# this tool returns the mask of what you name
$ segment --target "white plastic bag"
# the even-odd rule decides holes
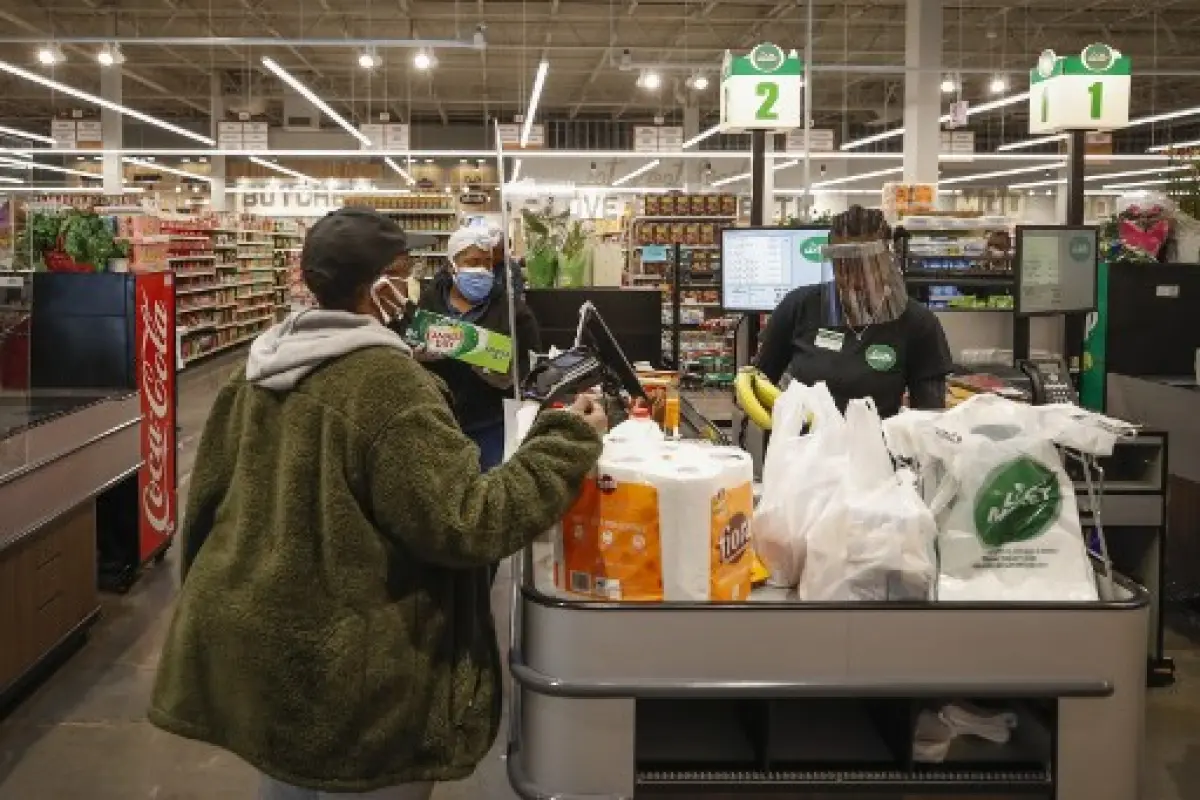
[[[937,528],[932,514],[916,490],[914,476],[907,470],[896,471],[884,442],[881,419],[870,401],[856,400],[847,405],[845,447],[852,468],[843,469],[836,489],[826,497],[822,512],[807,535],[807,561],[799,586],[801,599],[810,601],[929,600],[936,575],[933,546]]]
[[[753,519],[753,542],[756,554],[770,573],[770,584],[788,588],[796,586],[804,569],[807,532],[819,515],[827,499],[839,486],[846,463],[843,442],[845,423],[824,383],[810,387],[794,380],[774,405],[772,433],[764,460],[762,494]]]
[[[931,456],[941,462],[944,477],[932,504],[939,526],[938,549],[940,557],[938,599],[952,601],[1096,601],[1098,594],[1080,523],[1073,484],[1063,467],[1056,443],[1109,453],[1121,425],[1077,408],[1034,407],[983,394],[951,410],[923,431],[924,445]]]

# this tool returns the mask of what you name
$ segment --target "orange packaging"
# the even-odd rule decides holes
[[[748,483],[718,492],[712,499],[712,543],[710,600],[732,602],[747,600],[750,592],[752,567],[754,559],[751,543],[751,521],[753,510],[752,486]]]
[[[588,597],[593,594],[594,579],[599,567],[597,533],[599,509],[599,491],[594,476],[589,476],[575,501],[565,514],[561,523],[561,551],[556,553],[554,582],[560,589]]]

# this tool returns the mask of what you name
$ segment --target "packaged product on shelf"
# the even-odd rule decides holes
[[[721,195],[711,194],[704,197],[705,203],[705,208],[704,215],[709,216],[719,216],[721,212]]]
[[[720,196],[720,215],[725,216],[732,217],[737,215],[737,199],[736,195],[724,194]]]
[[[699,243],[703,245],[713,245],[716,240],[716,229],[714,223],[703,223],[699,225]]]
[[[687,223],[683,228],[682,242],[691,245],[699,244],[699,225],[696,223]]]
[[[644,198],[644,216],[658,216],[660,213],[660,198],[656,195],[646,195]]]
[[[706,204],[706,198],[702,195],[693,195],[690,197],[689,210],[689,214],[696,216],[702,216],[705,214]]]
[[[982,393],[935,417],[900,415],[887,423],[888,437],[905,443],[922,468],[930,504],[938,519],[940,564],[938,595],[939,600],[985,601],[1095,601],[1098,593],[1079,518],[1074,485],[1063,466],[1059,447],[1097,456],[1110,455],[1116,439],[1133,434],[1132,426],[1071,406],[1033,406]]]
[[[749,456],[741,450],[690,443],[644,441],[637,450],[621,444],[606,444],[596,472],[561,523],[555,570],[556,583],[562,591],[614,601],[739,601],[750,596],[750,525],[753,507],[751,484],[753,469]]]
[[[670,244],[682,244],[685,240],[685,224],[676,222],[671,224],[670,229]]]

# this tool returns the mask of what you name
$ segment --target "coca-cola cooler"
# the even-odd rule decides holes
[[[160,271],[134,274],[120,273],[89,274],[43,273],[35,275],[31,324],[30,382],[34,392],[53,393],[112,391],[138,392],[142,417],[140,439],[142,464],[137,474],[112,486],[97,499],[98,557],[101,587],[119,590],[128,589],[145,563],[163,558],[178,524],[177,479],[177,403],[174,274]]]

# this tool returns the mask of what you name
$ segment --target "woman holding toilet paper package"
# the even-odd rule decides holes
[[[945,406],[945,379],[953,364],[942,324],[925,306],[908,296],[902,275],[889,248],[892,235],[881,211],[854,206],[834,218],[824,256],[832,271],[823,285],[797,288],[788,294],[770,316],[756,364],[772,382],[779,383],[785,374],[806,384],[824,381],[842,410],[850,399],[871,397],[883,417],[896,414],[907,395],[909,407],[931,409]]]
[[[513,351],[521,376],[528,372],[529,352],[541,349],[540,333],[536,320],[518,294],[515,300],[516,335],[511,334],[505,271],[495,267],[494,250],[498,244],[499,230],[461,228],[451,235],[448,246],[448,264],[422,292],[418,307],[435,313],[457,318],[513,338]],[[482,467],[486,470],[501,464],[504,452],[504,399],[513,397],[511,372],[499,373],[482,369],[457,360],[425,357],[425,366],[445,381],[453,398],[455,412],[462,429],[479,447]]]

